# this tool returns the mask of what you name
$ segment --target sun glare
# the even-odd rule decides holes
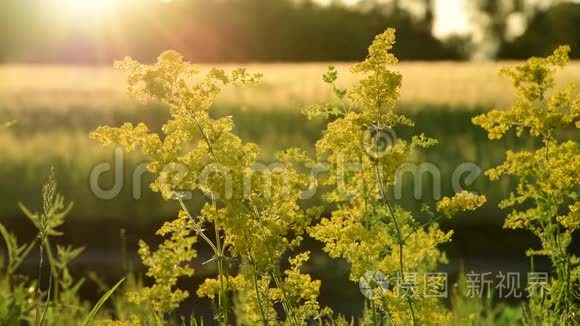
[[[113,0],[59,0],[59,4],[61,8],[67,15],[71,15],[81,17],[97,17],[102,16],[112,9],[113,4]]]

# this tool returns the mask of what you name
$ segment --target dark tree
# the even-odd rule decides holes
[[[552,7],[547,10],[537,13],[530,22],[525,33],[519,37],[515,38],[512,42],[506,43],[501,47],[498,56],[505,59],[523,59],[533,56],[544,56],[550,53],[560,45],[568,44],[572,47],[571,57],[576,59],[580,58],[580,4],[574,3],[562,3]]]

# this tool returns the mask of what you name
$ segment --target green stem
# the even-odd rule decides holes
[[[50,277],[55,279],[59,279],[59,275],[58,270],[56,264],[56,258],[55,260],[51,247],[50,242],[47,238],[45,245],[45,248],[48,260],[50,267]],[[54,288],[54,298],[58,300],[59,290],[58,283]],[[50,279],[49,281],[49,285],[52,284]]]
[[[249,254],[250,260],[250,261],[254,270],[253,277],[252,277],[259,307],[262,317],[263,321],[266,326],[268,325],[269,321],[268,317],[265,311],[263,306],[260,292],[258,284],[257,271],[257,267],[253,258]]]
[[[431,219],[427,222],[413,229],[403,240],[403,242],[407,242],[405,241],[412,235],[418,231],[434,223],[442,218],[442,216],[438,216],[437,218]]]
[[[387,206],[392,219],[395,226],[398,239],[399,251],[399,263],[400,277],[404,277],[404,241],[401,230],[393,209],[390,203],[386,198],[386,193],[384,189],[382,180],[377,161],[374,166],[378,185],[383,203]],[[412,301],[410,296],[406,295],[406,300],[409,307],[410,313],[413,321],[413,325],[417,326],[418,324],[416,318]]]
[[[224,248],[222,245],[217,220],[214,219],[214,231],[216,240],[217,254],[216,256],[218,269],[220,288],[220,293],[218,297],[220,310],[223,314],[223,319],[224,325],[228,325],[228,312],[227,297],[226,293],[224,276],[225,270],[223,265],[224,257]],[[217,211],[217,207],[216,203],[215,198],[212,193],[211,198],[215,210]]]
[[[398,239],[399,249],[399,265],[400,277],[404,277],[404,241],[401,230],[396,217],[393,209],[386,196],[386,192],[384,188],[382,176],[380,169],[379,171],[378,159],[373,160],[376,178],[383,203],[387,206],[392,219],[396,229]],[[406,295],[406,300],[408,304],[413,323],[414,326],[418,325],[416,318],[412,301],[410,296]],[[377,98],[376,126],[379,127],[381,106],[381,99]],[[377,154],[379,151],[378,145],[379,135],[380,137],[378,129],[375,136],[375,144]]]
[[[274,256],[269,247],[265,246],[267,250],[269,259],[268,259],[272,276],[274,280],[276,286],[281,292],[283,299],[281,303],[286,313],[287,317],[294,321],[295,325],[300,325],[293,311],[292,303],[289,300],[286,292],[282,284],[281,278],[279,277],[277,265],[270,261]],[[258,221],[260,226],[265,235],[265,228],[262,221],[261,216],[256,207],[254,205],[250,211],[252,212]]]
[[[224,284],[225,282],[223,278],[224,274],[223,261],[223,249],[221,246],[221,242],[219,238],[219,232],[216,226],[216,221],[214,221],[214,227],[216,234],[216,244],[213,243],[205,234],[197,222],[190,213],[182,199],[178,198],[181,207],[188,217],[192,222],[194,229],[199,236],[210,246],[213,251],[216,258],[216,263],[218,271],[218,275],[220,286],[220,291],[218,294],[218,304],[219,318],[221,322],[222,320],[224,325],[227,325],[228,318],[227,307],[225,309],[223,303],[225,296],[226,298]]]
[[[208,237],[207,237],[203,231],[189,212],[187,208],[183,202],[182,199],[178,199],[179,202],[181,206],[184,211],[188,216],[188,217],[192,222],[194,229],[199,236],[210,246],[217,258],[218,249]]]
[[[568,297],[570,290],[570,262],[565,247],[561,244],[560,237],[560,226],[555,217],[558,213],[558,208],[557,199],[550,194],[546,194],[549,207],[550,211],[548,217],[549,224],[554,231],[550,234],[552,242],[552,246],[557,248],[557,255],[552,257],[552,259],[554,266],[557,270],[558,279],[565,281],[565,286],[560,291],[555,307],[555,311],[558,311],[563,297],[565,308],[568,309]],[[551,172],[549,165],[549,158],[550,142],[554,139],[550,129],[548,132],[542,135],[545,146],[544,168],[548,179],[550,178]],[[545,226],[543,231],[546,230]]]
[[[223,261],[223,249],[221,245],[218,222],[214,219],[214,226],[216,241],[216,247],[212,244],[216,257],[216,262],[219,276],[220,292],[218,298],[218,305],[220,313],[220,318],[223,318],[224,325],[228,325],[228,311],[227,306],[223,306],[227,296],[226,294],[225,287]],[[208,150],[215,163],[220,163],[216,155],[211,142],[204,129],[199,122],[196,115],[189,111],[189,115],[197,126],[204,141],[208,147]],[[180,95],[180,99],[185,107],[190,107]],[[216,205],[215,198],[212,193],[211,197],[214,208]],[[212,241],[205,240],[210,243]]]
[[[35,323],[36,326],[40,326],[42,322],[41,320],[40,311],[40,304],[42,291],[41,290],[42,272],[43,258],[44,254],[43,249],[43,243],[42,241],[39,247],[39,251],[40,255],[38,273],[38,281],[36,294],[37,296],[36,308]]]

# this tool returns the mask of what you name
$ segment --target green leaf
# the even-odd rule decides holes
[[[0,234],[4,239],[6,244],[8,257],[8,266],[10,266],[14,260],[15,259],[14,255],[17,247],[16,240],[15,236],[7,231],[7,230],[1,223],[0,225]]]
[[[18,205],[21,210],[30,220],[33,224],[35,226],[38,228],[39,228],[39,222],[38,213],[32,213],[32,211],[26,207],[23,203],[19,202],[18,201]]]
[[[113,293],[122,283],[125,279],[125,277],[124,277],[108,291],[102,296],[82,322],[82,326],[90,325],[89,324],[89,322],[94,318],[96,314],[100,309],[103,305]]]

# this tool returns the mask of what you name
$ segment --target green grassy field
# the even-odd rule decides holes
[[[132,198],[131,169],[144,159],[130,154],[125,157],[125,184],[120,195],[112,200],[97,199],[90,191],[89,180],[90,170],[99,162],[113,162],[113,148],[101,148],[88,138],[88,133],[100,125],[119,125],[124,122],[144,121],[155,130],[167,113],[165,109],[156,105],[140,106],[126,98],[124,75],[110,68],[53,66],[0,66],[0,121],[15,121],[11,127],[0,131],[0,172],[2,200],[0,204],[0,216],[11,217],[19,216],[17,201],[37,202],[35,195],[52,165],[54,165],[64,194],[75,202],[74,216],[80,218],[121,218],[138,222],[175,215],[176,203],[162,201],[159,195],[148,190],[146,180],[142,183],[143,195],[139,201]],[[398,68],[404,75],[401,109],[417,122],[417,130],[438,139],[441,144],[421,156],[441,169],[443,195],[451,192],[451,171],[463,162],[473,162],[486,169],[501,161],[506,145],[514,140],[506,137],[504,143],[487,141],[485,134],[470,124],[470,117],[491,107],[506,105],[511,99],[512,90],[507,80],[497,76],[498,67],[506,63],[402,63]],[[264,81],[258,88],[249,90],[229,89],[216,102],[214,115],[232,115],[242,139],[259,144],[264,150],[261,158],[266,162],[271,161],[275,152],[294,145],[310,149],[321,132],[322,121],[309,121],[298,112],[302,106],[327,100],[331,94],[320,77],[328,64],[256,64],[247,66],[249,70],[264,73]],[[483,216],[495,215],[493,202],[502,196],[507,185],[489,187],[486,178],[480,177],[473,189],[491,195],[489,209],[480,210]],[[573,63],[560,74],[559,84],[580,80],[580,63]],[[346,64],[336,64],[339,69],[339,84],[347,85],[353,81]],[[414,207],[415,201],[407,191],[403,203]],[[104,188],[113,180],[108,174],[102,184]],[[405,137],[406,130],[397,130],[398,137]]]

